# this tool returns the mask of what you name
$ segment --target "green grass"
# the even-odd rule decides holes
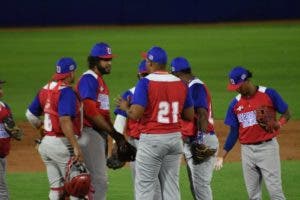
[[[221,171],[214,172],[212,187],[214,198],[216,200],[230,199],[231,200],[240,200],[247,199],[247,194],[243,179],[241,167],[241,163],[237,162],[238,163],[226,163]],[[12,200],[40,200],[47,199],[48,191],[48,183],[45,173],[9,173],[7,177],[8,181],[9,189]],[[130,169],[128,168],[122,168],[124,169],[114,171],[109,169],[109,181],[108,200],[133,199],[133,190]],[[287,199],[292,200],[296,200],[300,199],[300,193],[299,189],[300,179],[300,174],[299,170],[300,166],[300,161],[282,161],[282,178],[284,191]],[[182,200],[191,200],[192,198],[189,188],[189,184],[185,166],[181,167],[180,186]],[[263,190],[263,199],[269,199],[268,193],[264,187]]]
[[[199,76],[209,87],[213,97],[215,119],[223,119],[229,103],[236,93],[226,92],[227,75],[232,66],[243,65],[254,73],[253,81],[257,84],[272,87],[278,90],[285,100],[289,103],[294,119],[300,119],[300,94],[297,87],[300,83],[300,72],[299,68],[300,58],[300,23],[296,22],[292,24],[253,24],[248,26],[243,24],[233,25],[226,24],[211,26],[181,25],[175,26],[137,26],[86,28],[73,29],[69,28],[25,29],[0,29],[0,78],[8,81],[4,88],[6,93],[4,100],[8,102],[14,111],[17,119],[24,120],[24,112],[39,88],[49,80],[54,70],[56,60],[63,56],[72,56],[79,64],[78,76],[87,69],[86,64],[86,58],[91,48],[96,42],[105,41],[111,45],[114,53],[119,56],[113,61],[113,70],[111,75],[105,77],[111,92],[111,99],[136,84],[136,69],[140,59],[140,52],[148,49],[154,45],[162,46],[168,52],[169,61],[176,56],[184,56],[188,58],[192,66],[195,75]]]

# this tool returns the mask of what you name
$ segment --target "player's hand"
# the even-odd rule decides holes
[[[223,167],[223,159],[224,161],[223,157],[217,157],[217,159],[214,165],[214,169],[218,171],[219,170]]]
[[[79,162],[82,163],[83,163],[84,159],[83,161],[83,154],[79,146],[75,146],[74,149],[74,160]]]
[[[130,102],[128,101],[130,100],[125,100],[119,96],[120,97],[115,98],[115,103],[118,108],[119,106],[119,109],[126,111],[128,109],[129,109]]]

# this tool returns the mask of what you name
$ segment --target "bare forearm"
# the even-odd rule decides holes
[[[74,149],[76,146],[78,149],[78,144],[74,134],[72,121],[71,121],[70,117],[63,116],[65,117],[60,117],[60,122],[62,130],[64,134]]]

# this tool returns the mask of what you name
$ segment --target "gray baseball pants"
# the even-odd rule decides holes
[[[9,198],[8,190],[6,182],[6,158],[0,158],[0,199],[3,200],[8,200]]]
[[[158,178],[155,184],[155,189],[154,193],[153,200],[162,200],[161,188],[160,183]],[[135,167],[135,161],[131,162],[130,161],[130,165],[132,173],[133,185],[135,185],[136,172]],[[139,140],[132,137],[128,137],[128,142],[135,147],[138,148]],[[134,193],[135,195],[135,192]]]
[[[180,200],[179,181],[179,170],[183,146],[180,132],[174,132],[176,133],[160,134],[141,134],[136,157],[136,163],[135,170],[136,168],[135,191],[135,200],[153,200],[157,179],[159,179],[161,186],[162,199],[167,200]]]
[[[189,176],[189,179],[193,196],[195,200],[212,200],[213,198],[211,187],[211,183],[213,172],[214,164],[216,160],[216,155],[212,156],[208,159],[201,163],[197,165],[194,165],[193,162],[192,155],[190,149],[190,142],[186,143],[184,143],[184,153],[185,159],[187,163],[187,168]],[[204,136],[204,144],[213,149],[218,149],[219,143],[217,138],[215,134],[212,135],[208,134]]]
[[[84,161],[91,175],[92,185],[95,191],[94,196],[95,200],[106,200],[106,194],[108,186],[108,180],[106,162],[106,139],[91,127],[84,127],[81,136],[78,140],[80,146],[84,155]]]
[[[265,184],[270,196],[270,200],[286,200],[282,190],[281,173],[281,169],[279,151],[279,145],[275,137],[271,141],[267,142],[257,145],[241,145],[242,163],[244,178],[248,194],[250,200],[260,200],[262,199],[261,195],[262,193],[261,189],[262,185],[262,180],[264,180]]]

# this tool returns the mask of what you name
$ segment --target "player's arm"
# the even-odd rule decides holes
[[[25,115],[30,124],[37,129],[39,129],[42,125],[43,124],[42,121],[39,116],[41,115],[43,111],[40,103],[38,95],[36,95],[36,96],[26,111]]]
[[[230,131],[226,139],[226,141],[222,150],[217,158],[217,160],[214,167],[216,170],[220,170],[222,168],[224,160],[227,156],[230,151],[234,146],[236,143],[238,139],[238,128],[236,127],[231,126],[230,129]]]
[[[189,89],[191,93],[193,100],[195,109],[195,113],[197,121],[197,126],[199,131],[204,132],[208,131],[207,130],[208,122],[208,111],[207,113],[208,107],[207,96],[207,92],[204,85],[202,84],[193,84]]]
[[[70,116],[61,116],[60,118],[59,116],[60,125],[63,132],[66,137],[70,143],[73,148],[74,152],[75,158],[76,161],[83,162],[83,155],[80,148],[78,143],[75,137],[73,129],[73,124]]]
[[[277,112],[278,112],[282,115],[278,118],[280,119],[277,121],[279,127],[281,127],[288,122],[291,117],[290,111],[289,110],[288,105],[279,94],[276,90],[269,88],[267,88],[266,92],[271,99],[272,102]]]
[[[125,100],[119,97],[116,101],[116,106],[117,104],[118,108],[126,112],[128,118],[135,120],[136,120],[140,119],[143,115],[146,107],[148,103],[148,88],[149,80],[145,78],[141,80],[140,79],[135,88],[135,90],[131,104],[131,106],[129,100]]]
[[[220,156],[217,157],[217,160],[215,164],[215,169],[218,170],[222,168],[224,159],[226,158],[229,152],[233,147],[236,143],[238,139],[239,133],[239,123],[237,118],[234,112],[234,109],[233,109],[237,102],[237,100],[235,99],[230,103],[225,119],[225,124],[229,126],[230,126],[230,131],[228,135],[222,151],[221,150]]]
[[[69,87],[66,88],[62,90],[61,89],[61,93],[58,104],[58,108],[59,120],[62,131],[70,143],[73,148],[74,152],[75,160],[81,162],[83,162],[83,155],[80,148],[76,138],[75,135],[73,127],[72,118],[76,117],[76,104],[77,98],[75,92]]]
[[[182,119],[189,121],[193,121],[195,113],[194,108],[193,100],[189,89],[187,87],[187,92],[185,101],[184,103],[182,115],[181,114]]]

